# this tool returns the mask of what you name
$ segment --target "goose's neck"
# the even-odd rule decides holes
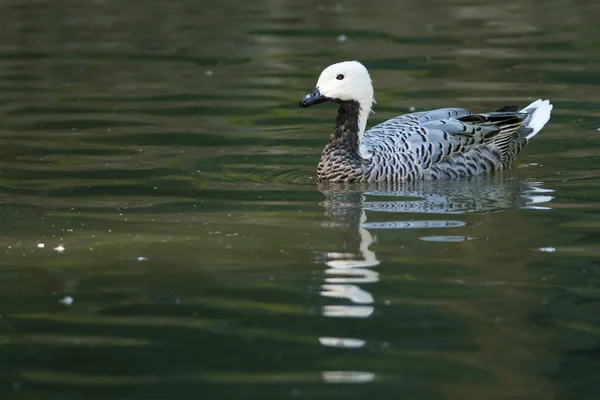
[[[364,133],[366,129],[367,122],[371,108],[371,101],[366,105],[359,104],[359,110],[360,108],[358,119],[358,126],[359,128],[358,133],[359,143],[362,138],[362,136]]]
[[[352,182],[362,179],[364,172],[365,160],[360,156],[359,145],[360,138],[359,133],[361,128],[359,122],[361,111],[359,103],[354,101],[343,101],[340,105],[336,121],[336,125],[334,130],[329,137],[329,142],[325,147],[323,151],[322,156],[317,168],[317,175],[319,179],[331,180],[345,182]]]
[[[345,101],[340,104],[337,117],[335,129],[330,138],[330,144],[343,144],[349,147],[358,154],[358,146],[365,130],[369,109],[363,110],[359,102],[353,101]]]

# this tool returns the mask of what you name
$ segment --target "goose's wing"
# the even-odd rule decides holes
[[[471,114],[469,110],[458,108],[446,108],[403,115],[389,120],[375,126],[366,132],[361,139],[360,148],[361,156],[367,160],[376,154],[380,159],[390,160],[401,156],[401,162],[410,161],[425,169],[459,154],[465,154],[475,147],[485,144],[495,145],[502,155],[509,151],[511,139],[521,127],[526,114],[515,112],[516,107],[508,106],[493,112],[484,114]]]

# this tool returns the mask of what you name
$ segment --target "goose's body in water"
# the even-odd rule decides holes
[[[421,179],[443,179],[484,174],[508,168],[530,139],[538,133],[549,120],[552,106],[548,100],[537,100],[518,112],[517,106],[506,106],[490,113],[472,114],[468,109],[456,108],[445,108],[403,115],[384,122],[365,131],[367,121],[374,99],[372,82],[367,69],[358,61],[346,61],[329,66],[321,74],[314,90],[301,99],[300,106],[306,107],[325,102],[339,103],[339,109],[335,127],[316,170],[320,181],[351,182],[397,182]]]

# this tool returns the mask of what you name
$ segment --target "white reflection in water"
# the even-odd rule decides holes
[[[528,190],[523,192],[523,197],[525,200],[525,205],[520,208],[529,209],[535,209],[548,210],[552,208],[545,206],[537,206],[537,204],[547,203],[551,201],[555,197],[548,195],[542,195],[553,192],[555,191],[550,189],[545,189],[541,187],[542,182],[535,182],[530,184]]]
[[[423,237],[418,238],[425,241],[438,242],[461,242],[478,239],[474,237],[460,236],[426,236],[424,237]]]
[[[364,304],[368,304],[373,303],[373,296],[368,292],[362,289],[355,285],[339,284],[333,285],[327,284],[322,286],[321,294],[326,297],[339,298],[344,298],[348,299],[354,303]]]
[[[461,221],[443,220],[428,221],[394,221],[374,222],[361,224],[363,228],[376,229],[415,229],[440,228],[461,227],[467,224]]]
[[[323,346],[331,347],[352,348],[359,348],[364,346],[366,342],[365,340],[348,338],[336,337],[322,337],[318,339]]]
[[[370,306],[339,305],[329,305],[322,308],[322,315],[327,317],[346,318],[365,318],[371,316],[374,310],[374,307]]]
[[[375,374],[371,372],[351,371],[322,371],[322,378],[324,382],[331,383],[366,383],[371,382],[375,379]]]
[[[379,280],[379,274],[375,271],[362,268],[350,269],[346,266],[342,270],[338,269],[330,269],[326,270],[326,274],[331,275],[335,275],[338,277],[328,277],[324,280],[329,283],[371,283],[375,282]]]

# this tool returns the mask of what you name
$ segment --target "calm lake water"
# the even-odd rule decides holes
[[[481,0],[300,2],[288,0],[230,1],[0,0],[0,398],[5,399],[299,399],[600,399],[600,2],[568,0],[486,2]],[[423,183],[393,187],[320,186],[315,180],[315,168],[332,127],[336,109],[332,104],[301,110],[297,101],[314,86],[322,67],[346,59],[361,59],[373,76],[378,104],[368,126],[408,111],[456,105],[484,112],[505,105],[525,105],[542,96],[556,105],[550,123],[527,147],[512,170],[499,175],[442,183]]]

